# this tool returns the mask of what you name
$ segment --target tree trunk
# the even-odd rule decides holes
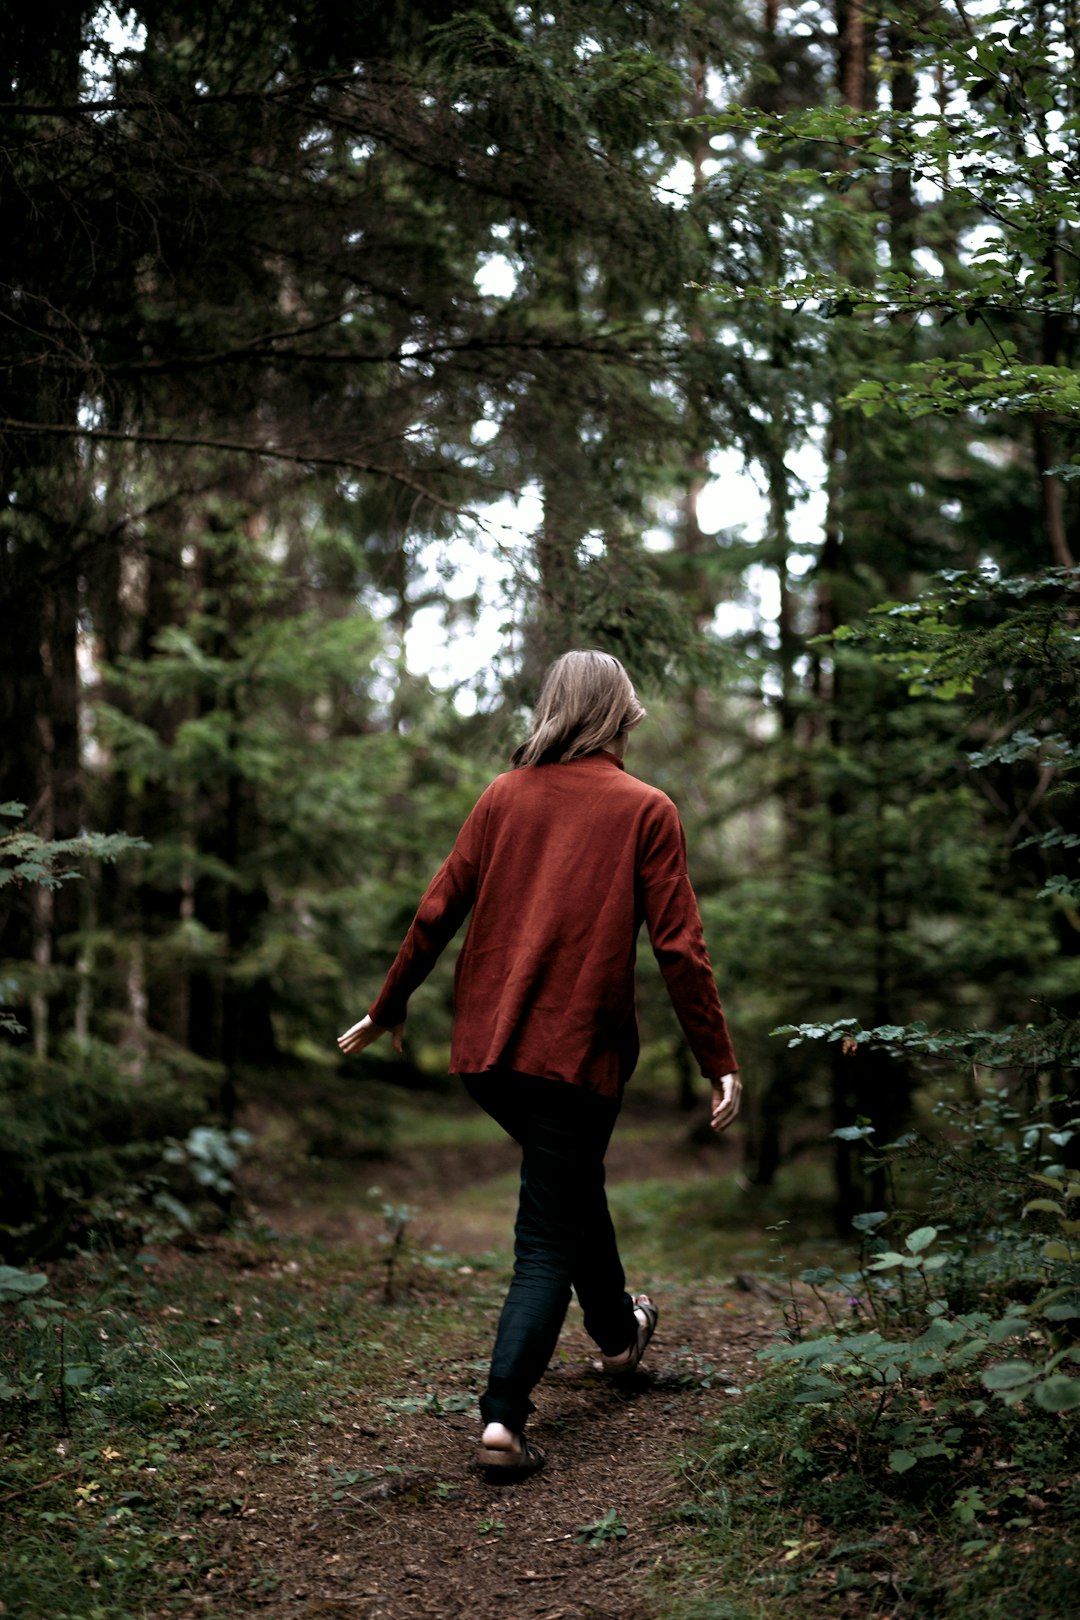
[[[25,805],[32,824],[39,827],[47,779],[47,761],[43,733],[46,704],[42,649],[45,637],[44,606],[39,585],[40,551],[16,535],[0,548],[0,617],[5,627],[0,656],[0,803],[17,802]],[[36,919],[33,890],[29,886],[8,884],[0,892],[0,959],[16,964],[33,962]],[[22,1005],[17,1013],[31,1040],[33,1013]]]
[[[181,877],[166,878],[148,875],[145,862],[135,898],[137,912],[136,925],[146,944],[146,1009],[147,1028],[179,1047],[187,1046],[190,1011],[189,976],[168,944],[183,917],[191,912],[190,889]],[[138,639],[138,654],[145,664],[153,658],[156,640],[169,626],[183,622],[188,591],[184,574],[179,510],[163,514],[144,559],[145,597]],[[161,781],[139,795],[137,831],[155,848],[163,850],[191,837],[186,797]],[[190,702],[184,699],[158,699],[149,710],[140,704],[141,715],[167,746],[172,746],[182,722],[193,714]],[[131,1008],[133,1020],[139,1015],[137,1004]]]
[[[197,853],[211,857],[218,871],[196,878],[192,908],[195,919],[223,941],[224,959],[191,975],[189,1008],[189,1042],[193,1051],[223,1066],[218,1106],[226,1124],[234,1119],[239,1100],[241,1067],[273,1064],[278,1056],[270,1015],[270,987],[264,979],[238,981],[235,972],[270,906],[264,887],[243,873],[243,858],[257,849],[258,819],[253,789],[236,762],[244,716],[235,685],[226,694],[210,693],[202,701],[203,712],[227,712],[226,763],[223,786],[202,807],[195,825]],[[210,649],[216,658],[235,656],[237,639],[249,611],[244,588],[241,549],[244,542],[235,536],[213,537],[202,548],[201,566],[203,610],[218,621]]]
[[[1048,550],[1057,566],[1071,568],[1076,564],[1066,535],[1061,480],[1051,469],[1057,464],[1052,418],[1047,412],[1037,412],[1033,422],[1034,456],[1040,491]],[[1063,324],[1062,317],[1054,312],[1043,316],[1040,359],[1043,365],[1054,366],[1059,364]],[[1050,272],[1051,284],[1055,292],[1062,293],[1065,286],[1062,254],[1057,243],[1053,242],[1048,249],[1045,263]]]
[[[60,571],[49,594],[47,637],[49,772],[49,819],[51,836],[63,840],[79,837],[84,821],[79,731],[80,711],[77,648],[79,605],[79,581],[70,563]],[[75,959],[76,935],[82,925],[85,884],[69,881],[51,893],[49,959],[62,976],[49,1001],[49,1028],[54,1036],[73,1027],[76,990]]]
[[[74,837],[81,827],[76,646],[79,564],[75,546],[83,471],[70,441],[5,434],[0,461],[0,496],[9,521],[0,548],[0,613],[5,645],[0,683],[0,801],[26,803],[31,826],[42,836]],[[37,322],[43,351],[51,345],[61,326],[56,280],[65,273],[49,261],[48,246],[64,261],[63,227],[38,219],[32,203],[16,186],[5,193],[5,272],[0,293],[0,312],[18,329]],[[5,99],[52,102],[73,99],[79,86],[83,22],[88,8],[74,6],[20,9],[19,27],[10,34],[10,59],[0,64],[0,89],[6,84]],[[0,905],[0,953],[18,961],[52,965],[56,935],[70,935],[78,925],[77,885],[69,884],[52,894],[21,891]],[[69,374],[39,364],[8,369],[6,407],[14,420],[75,426],[79,387]],[[31,1015],[36,1050],[44,1053],[48,1038],[47,1001],[38,994]],[[62,344],[70,342],[70,329],[63,325]],[[57,997],[53,1009],[60,1014],[64,998]]]
[[[919,212],[915,198],[911,170],[904,165],[896,165],[890,173],[888,194],[889,244],[891,267],[895,272],[910,273],[912,269],[912,253],[915,245],[914,228]],[[893,21],[886,32],[891,71],[891,111],[897,119],[907,118],[914,110],[916,103],[916,88],[909,33],[902,23]]]

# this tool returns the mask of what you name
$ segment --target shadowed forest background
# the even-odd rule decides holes
[[[603,4],[138,4],[124,11],[41,0],[0,23],[0,491],[0,927],[0,1254],[9,1280],[86,1248],[180,1241],[238,1214],[236,1154],[255,1202],[268,1153],[301,1167],[392,1163],[425,1119],[458,1115],[449,1058],[452,952],[411,1006],[403,1062],[384,1048],[344,1065],[333,1041],[372,1001],[420,896],[480,790],[508,762],[547,661],[570,646],[601,646],[623,659],[649,710],[627,762],[680,806],[714,966],[748,1085],[739,1180],[749,1202],[787,1187],[793,1213],[917,1272],[933,1320],[984,1308],[1028,1332],[1012,1310],[1049,1309],[1027,1341],[1041,1422],[1067,1429],[1080,1389],[1069,1368],[1080,1301],[1074,1218],[1080,944],[1076,801],[1078,685],[1080,48],[1073,0],[1000,7],[921,0]],[[638,1105],[693,1142],[705,1096],[642,941]],[[762,521],[703,526],[714,470],[760,491]],[[951,1293],[943,1281],[1008,1239],[1013,1294]],[[489,647],[493,610],[503,614],[496,652],[434,682],[444,645]],[[951,1229],[934,1286],[917,1257]],[[908,1153],[911,1181],[898,1196],[893,1164]]]

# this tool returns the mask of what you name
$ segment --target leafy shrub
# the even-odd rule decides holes
[[[102,1043],[70,1040],[62,1044],[55,1059],[40,1060],[23,1048],[0,1047],[0,1225],[6,1258],[49,1257],[108,1222],[109,1211],[150,1198],[155,1190],[165,1190],[163,1150],[168,1137],[186,1137],[208,1114],[215,1077],[195,1060],[152,1059],[144,1063],[138,1076],[125,1069],[116,1051]]]
[[[125,1206],[142,1202],[189,1225],[184,1206],[171,1194],[159,1169],[180,1162],[196,1186],[221,1196],[229,1189],[233,1145],[211,1127],[197,1127],[219,1078],[212,1066],[174,1048],[126,1063],[124,1052],[100,1041],[70,1036],[55,1043],[55,1056],[43,1059],[26,1047],[0,1046],[0,1229],[10,1258],[54,1255],[75,1238],[106,1226],[137,1228]],[[68,840],[45,840],[23,823],[0,831],[0,891],[30,884],[52,890],[81,876],[80,867],[88,859],[111,862],[130,851],[149,847],[125,834],[87,834]],[[0,1009],[0,1031],[12,1035],[26,1034],[16,1016]],[[25,805],[0,804],[0,820],[21,820]],[[6,996],[25,993],[26,983],[10,979],[3,988]],[[170,1141],[174,1133],[189,1133],[185,1143]]]
[[[870,1212],[855,1219],[862,1240],[859,1264],[848,1273],[817,1266],[800,1274],[824,1307],[832,1329],[805,1339],[798,1324],[794,1342],[772,1346],[762,1356],[796,1371],[797,1401],[831,1407],[859,1431],[863,1456],[874,1448],[887,1454],[889,1471],[903,1474],[929,1458],[955,1459],[988,1418],[988,1400],[1062,1415],[1080,1408],[1079,1348],[1075,1345],[1080,1314],[1080,1174],[1061,1163],[1080,1121],[1046,1119],[1065,1098],[1043,1099],[1021,1079],[1015,1094],[1003,1085],[966,1099],[947,1093],[936,1106],[945,1128],[936,1142],[909,1136],[876,1152],[874,1163],[892,1168],[913,1150],[932,1168],[927,1196],[944,1218],[915,1226],[899,1243],[889,1244],[884,1229],[909,1219],[899,1210]],[[996,1052],[1017,1058],[1019,1051],[1060,1054],[1062,1040],[1025,1030],[1019,1040],[996,1042]],[[925,1031],[891,1028],[857,1034],[891,1044],[926,1043]],[[868,1149],[873,1127],[863,1121],[841,1133],[862,1140]]]
[[[959,1616],[991,1592],[990,1564],[1003,1598],[992,1614],[1060,1614],[1062,1544],[1075,1502],[1075,1447],[1080,1386],[1080,1173],[1068,1164],[1080,1123],[1062,1083],[1062,1035],[1074,1050],[1076,1026],[1019,1031],[992,1048],[1010,1084],[963,1084],[938,1096],[937,1131],[876,1148],[868,1121],[843,1128],[890,1188],[889,1207],[856,1216],[857,1251],[849,1265],[808,1267],[799,1277],[818,1309],[796,1291],[786,1310],[781,1340],[761,1352],[765,1376],[747,1389],[742,1409],[726,1409],[693,1462],[694,1511],[685,1515],[735,1578],[757,1579],[754,1544],[785,1547],[773,1579],[785,1597],[799,1591],[805,1604],[870,1585],[889,1567],[906,1569],[896,1614]],[[896,1026],[866,1033],[846,1022],[796,1031],[797,1038],[870,1039],[899,1046],[946,1038]],[[901,1168],[910,1164],[918,1174],[903,1181],[907,1205],[896,1194]]]

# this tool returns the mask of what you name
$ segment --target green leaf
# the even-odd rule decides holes
[[[907,1249],[912,1253],[918,1254],[927,1248],[937,1238],[937,1229],[930,1226],[926,1226],[918,1229],[909,1235],[905,1241]]]
[[[920,1354],[924,1352],[945,1349],[964,1336],[965,1329],[958,1324],[939,1317],[929,1323],[927,1327],[912,1343],[912,1352]]]
[[[1041,1313],[1048,1321],[1064,1321],[1080,1318],[1080,1296],[1074,1295],[1068,1298],[1051,1303],[1044,1307]]]
[[[890,1451],[889,1458],[889,1466],[891,1471],[897,1474],[905,1473],[916,1465],[918,1458],[910,1452],[902,1449]]]
[[[980,1381],[986,1388],[997,1391],[1010,1390],[1032,1382],[1038,1376],[1037,1369],[1025,1361],[1015,1360],[1001,1363],[995,1363],[983,1370]]]
[[[908,1257],[895,1251],[887,1251],[871,1263],[868,1269],[872,1271],[883,1271],[910,1264]]]
[[[836,1273],[831,1267],[821,1266],[822,1267],[807,1268],[799,1272],[799,1280],[815,1287],[825,1287],[837,1280]]]
[[[624,1540],[628,1534],[628,1528],[615,1509],[610,1507],[606,1513],[590,1523],[578,1526],[574,1534],[574,1540],[582,1545],[599,1546],[610,1540]]]
[[[1063,1375],[1056,1375],[1048,1378],[1038,1385],[1034,1393],[1035,1404],[1047,1411],[1058,1412],[1080,1408],[1080,1378]]]
[[[0,1302],[24,1298],[39,1293],[48,1286],[48,1278],[45,1274],[27,1272],[5,1265],[0,1265]]]
[[[1054,1214],[1061,1218],[1065,1218],[1065,1209],[1061,1204],[1053,1200],[1044,1198],[1037,1198],[1024,1205],[1022,1213],[1026,1216],[1029,1212],[1036,1211]]]
[[[1008,1315],[989,1325],[986,1336],[995,1344],[1004,1342],[1007,1338],[1016,1337],[1026,1332],[1029,1325],[1025,1317]]]
[[[1067,901],[1073,901],[1080,900],[1080,879],[1071,879],[1061,874],[1050,877],[1039,891],[1036,897],[1040,899],[1059,896]]]
[[[808,1374],[801,1380],[799,1388],[794,1397],[795,1404],[822,1405],[837,1399],[838,1391],[837,1383],[825,1376],[816,1374]]]

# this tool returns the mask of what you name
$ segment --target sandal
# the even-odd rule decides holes
[[[624,1376],[636,1370],[654,1334],[658,1320],[658,1309],[646,1293],[636,1295],[633,1301],[635,1315],[637,1319],[637,1333],[634,1341],[627,1350],[615,1356],[600,1355],[602,1370],[610,1376]]]
[[[485,1428],[484,1435],[489,1437],[489,1431],[496,1430],[486,1441],[483,1437],[477,1451],[477,1463],[491,1481],[498,1480],[506,1481],[520,1479],[538,1471],[544,1466],[546,1459],[545,1453],[522,1434],[515,1433],[502,1425],[492,1423]]]

